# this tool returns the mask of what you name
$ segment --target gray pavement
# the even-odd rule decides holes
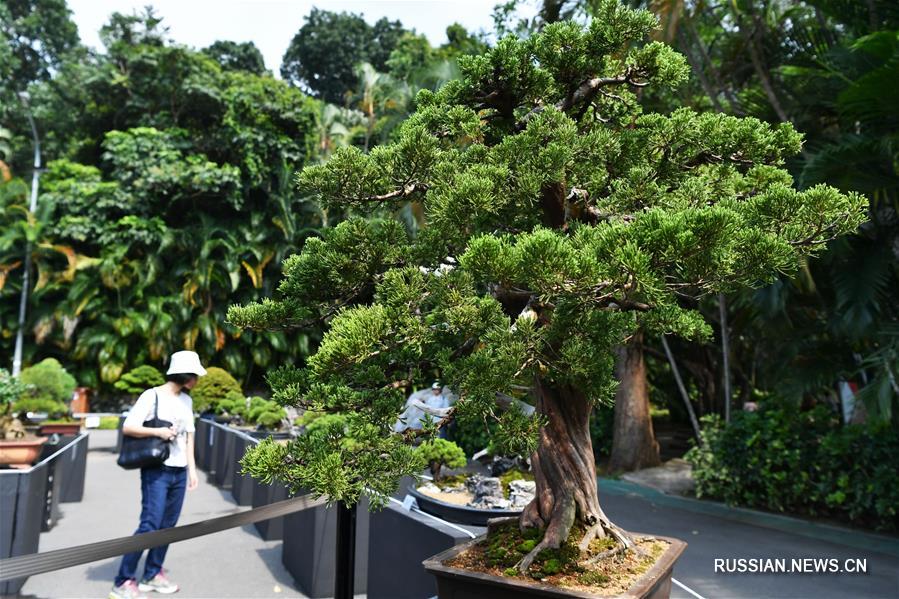
[[[617,481],[600,480],[600,503],[609,517],[624,529],[679,538],[687,542],[688,547],[675,566],[674,577],[704,598],[761,598],[794,599],[899,598],[899,539],[833,527],[810,524],[798,520],[743,510],[735,510],[707,502],[668,496]],[[837,558],[840,567],[844,567],[846,559],[866,559],[866,574],[832,573],[715,573],[715,558],[719,559],[750,558],[785,558],[788,569],[793,558]],[[676,586],[672,591],[672,598],[683,599],[694,596]]]
[[[304,597],[294,586],[292,578],[281,563],[281,541],[263,541],[251,525],[196,538],[170,545],[165,564],[169,576],[181,586],[180,598],[219,598]],[[129,535],[137,528],[140,510],[140,484],[138,471],[125,471],[116,465],[115,443],[116,431],[92,431],[90,436],[85,493],[82,503],[61,503],[61,517],[52,530],[41,534],[39,551],[47,551]],[[119,559],[111,559],[34,576],[27,580],[21,591],[21,596],[38,599],[75,598],[106,598],[119,565]],[[179,524],[187,524],[240,511],[231,499],[230,492],[220,490],[206,480],[206,474],[200,472],[200,488],[187,494]],[[142,573],[143,562],[137,572]]]

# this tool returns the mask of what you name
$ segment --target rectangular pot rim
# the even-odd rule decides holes
[[[606,596],[568,589],[536,581],[532,582],[447,566],[443,563],[457,556],[486,538],[486,534],[450,548],[424,561],[423,566],[431,574],[454,578],[475,579],[483,583],[501,586],[540,591],[554,597],[593,599]],[[639,597],[650,589],[668,572],[673,569],[674,564],[687,546],[686,542],[670,537],[640,533],[630,533],[636,536],[648,536],[668,542],[669,546],[652,567],[639,577],[625,593],[614,596],[626,599]]]

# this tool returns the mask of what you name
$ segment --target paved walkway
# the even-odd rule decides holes
[[[719,598],[826,599],[894,599],[899,596],[899,539],[809,523],[796,519],[731,508],[708,502],[669,496],[628,482],[601,479],[599,484],[601,504],[610,518],[625,529],[680,538],[689,545],[675,566],[674,578],[707,599]],[[788,568],[793,558],[836,558],[842,567],[846,559],[866,559],[867,574],[793,573],[761,574],[715,573],[715,560],[734,558],[785,558]],[[686,599],[694,596],[679,588],[672,588],[672,599]]]
[[[170,546],[165,565],[170,575],[182,588],[175,598],[219,598],[304,597],[294,586],[292,578],[281,563],[281,541],[262,541],[253,526],[249,525],[177,543]],[[140,492],[139,471],[124,471],[116,465],[115,443],[117,431],[92,431],[90,437],[85,492],[82,503],[61,503],[61,517],[52,530],[41,534],[39,551],[47,551],[129,535],[137,528],[140,510]],[[117,558],[30,577],[20,592],[23,597],[39,599],[74,598],[106,598],[119,565]],[[200,472],[200,487],[187,495],[179,524],[186,524],[243,510],[235,505],[229,491],[222,491],[207,481],[205,473]]]

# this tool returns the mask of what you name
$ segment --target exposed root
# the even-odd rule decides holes
[[[528,553],[521,560],[516,567],[522,574],[526,574],[532,563],[541,552],[547,549],[558,549],[564,540],[568,538],[575,519],[576,508],[573,499],[558,502],[554,507],[553,515],[541,541]]]
[[[591,542],[595,539],[599,538],[600,539],[605,537],[601,522],[597,522],[588,529],[578,545],[579,550],[583,552],[587,551]]]
[[[581,563],[586,564],[594,564],[606,558],[618,555],[623,554],[628,550],[624,545],[602,552],[596,555],[591,557],[587,560]]]
[[[556,547],[552,547],[552,543],[545,536],[544,539],[534,547],[534,549],[524,556],[520,562],[516,566],[521,574],[526,574],[529,568],[539,553],[546,549],[558,548]]]

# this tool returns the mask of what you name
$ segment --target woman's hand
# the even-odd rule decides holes
[[[156,435],[165,441],[171,441],[178,435],[176,430],[173,425],[172,427],[154,429],[158,431]]]
[[[187,490],[191,491],[195,490],[198,486],[198,477],[195,468],[188,468],[188,479]]]

